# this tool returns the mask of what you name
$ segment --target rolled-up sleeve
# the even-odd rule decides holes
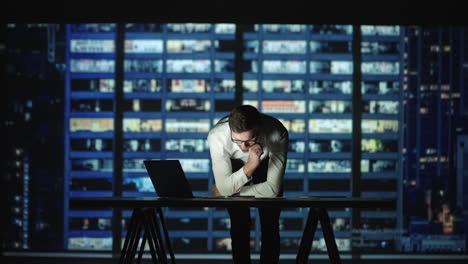
[[[279,132],[277,137],[271,139],[273,141],[269,155],[267,178],[265,182],[260,183],[242,187],[239,195],[253,196],[258,197],[276,197],[280,195],[282,191],[282,186],[287,160],[287,155],[289,140],[288,133],[285,129],[280,135]]]
[[[213,172],[216,186],[218,190],[221,194],[225,196],[229,196],[238,193],[241,189],[249,180],[246,176],[243,168],[241,168],[235,172],[232,172],[232,167],[230,155],[226,151],[220,139],[216,136],[216,132],[212,133],[210,132],[208,136],[208,142],[209,146]]]

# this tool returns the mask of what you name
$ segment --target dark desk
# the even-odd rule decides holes
[[[71,198],[70,203],[70,209],[87,209],[110,208],[133,209],[133,212],[119,263],[133,263],[142,233],[143,231],[143,240],[140,247],[137,263],[139,263],[147,240],[154,263],[168,263],[166,252],[169,251],[171,262],[176,263],[162,212],[161,207],[249,207],[310,208],[308,217],[295,263],[307,263],[311,248],[314,235],[319,221],[320,221],[329,257],[332,263],[341,263],[332,228],[326,209],[337,208],[395,208],[395,200],[361,198],[302,197],[292,198],[172,198],[141,197],[115,198]]]

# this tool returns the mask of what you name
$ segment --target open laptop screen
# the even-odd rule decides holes
[[[192,190],[190,184],[187,179],[180,163],[179,160],[144,160],[144,164],[150,177],[157,194],[159,197],[186,198],[192,198],[193,196]]]

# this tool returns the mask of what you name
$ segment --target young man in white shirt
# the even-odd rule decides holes
[[[228,116],[220,120],[209,132],[208,140],[215,182],[211,190],[215,196],[227,196],[236,195],[262,197],[281,197],[283,192],[283,179],[286,166],[288,145],[288,132],[281,122],[275,118],[258,112],[255,107],[248,105],[235,107]],[[228,208],[231,221],[232,252],[234,263],[250,264],[250,208]],[[271,264],[278,263],[280,251],[279,223],[280,208],[259,208],[262,236],[260,263]]]

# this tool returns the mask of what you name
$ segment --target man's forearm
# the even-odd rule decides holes
[[[258,164],[256,164],[253,162],[250,161],[246,163],[243,167],[244,172],[246,175],[246,176],[250,178],[258,166]]]

